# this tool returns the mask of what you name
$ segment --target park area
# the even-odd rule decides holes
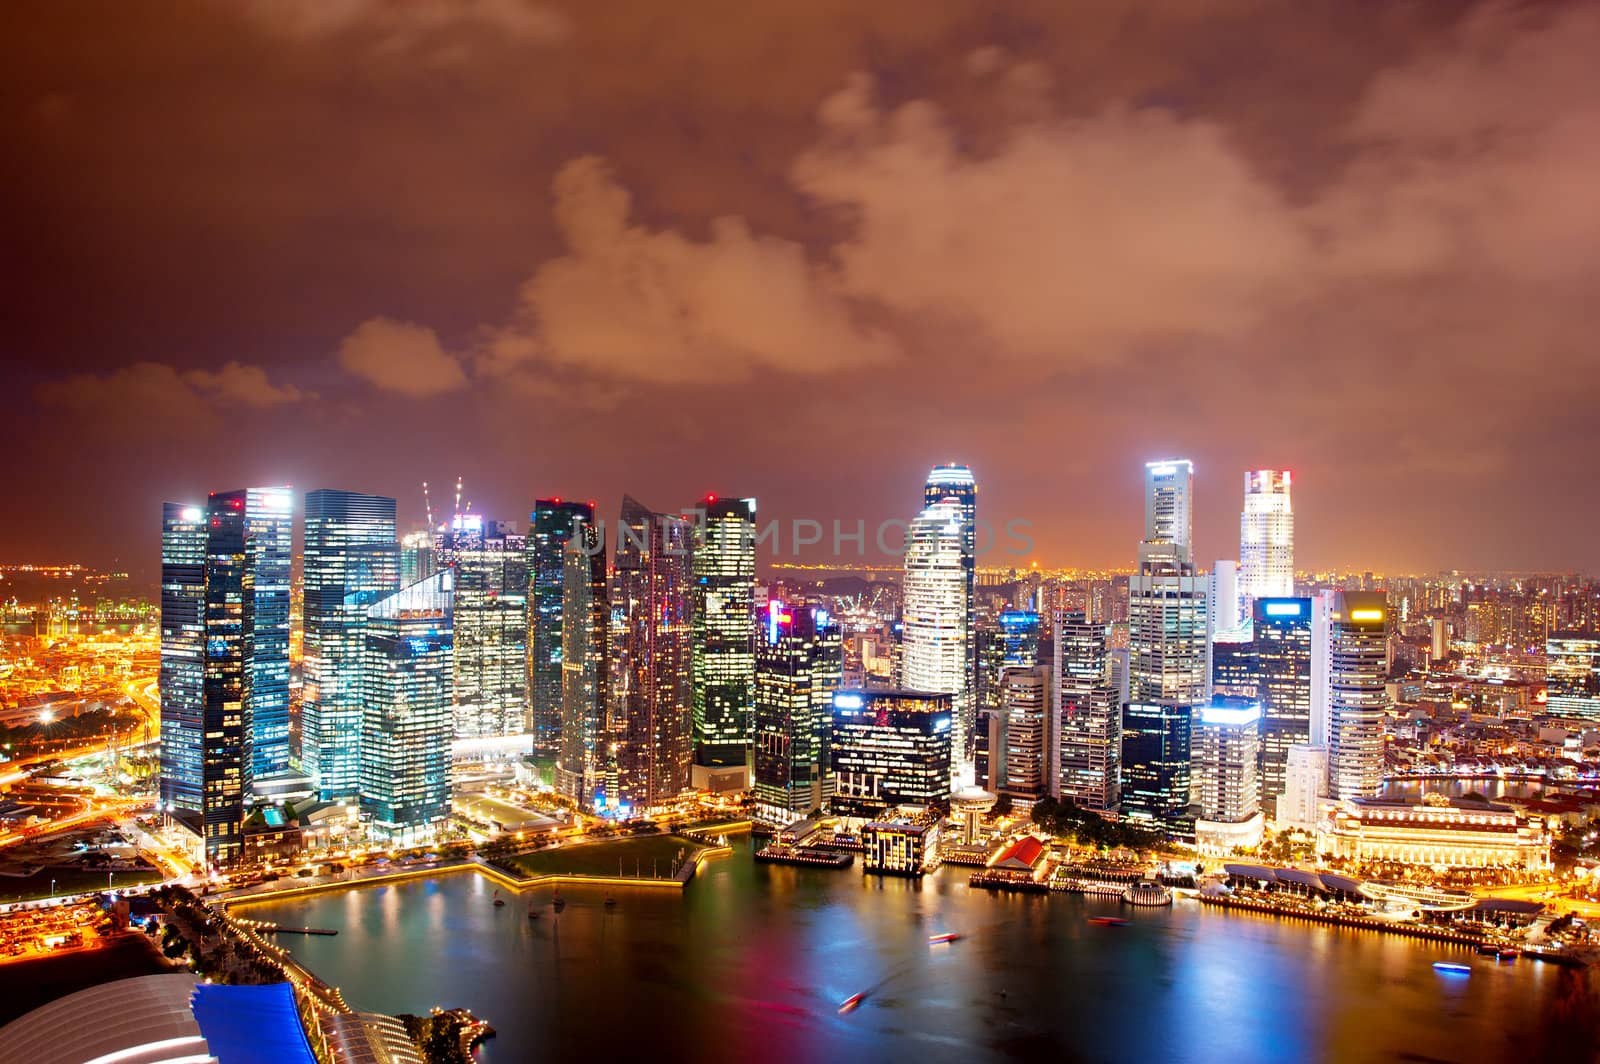
[[[563,875],[620,878],[674,878],[680,862],[692,860],[695,854],[707,847],[680,835],[648,835],[628,838],[571,844],[544,849],[508,858],[505,864],[524,876],[534,877]]]

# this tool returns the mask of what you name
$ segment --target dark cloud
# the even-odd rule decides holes
[[[1188,452],[1200,462],[1202,553],[1232,554],[1242,469],[1278,463],[1295,468],[1303,561],[1312,565],[1593,567],[1596,504],[1570,490],[1595,445],[1591,293],[1600,279],[1598,13],[1574,4],[970,3],[588,5],[511,0],[221,4],[198,1],[161,13],[74,2],[5,13],[0,130],[11,146],[0,238],[17,251],[0,333],[38,406],[7,425],[16,447],[69,417],[87,449],[115,439],[120,461],[221,487],[255,476],[406,492],[421,478],[466,474],[482,510],[516,515],[536,493],[694,497],[709,490],[757,493],[768,513],[904,516],[928,464],[962,457],[978,466],[988,511],[1033,518],[1044,558],[1115,565],[1133,556],[1138,463],[1158,453]],[[15,505],[74,511],[70,446],[32,459]],[[233,404],[246,413],[226,454],[194,454],[195,412]],[[130,477],[111,528],[141,528],[168,479]],[[110,551],[99,528],[13,548]]]

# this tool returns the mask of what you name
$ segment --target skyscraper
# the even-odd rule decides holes
[[[591,810],[612,797],[603,794],[609,751],[607,720],[610,681],[609,660],[610,609],[604,543],[596,525],[580,520],[564,548],[561,663],[562,675],[562,715],[556,775],[557,791]]]
[[[961,564],[965,574],[963,613],[967,635],[969,664],[965,698],[957,697],[954,706],[956,717],[965,719],[956,723],[967,728],[964,743],[954,747],[952,767],[960,766],[963,781],[971,776],[971,762],[974,754],[978,680],[978,645],[974,635],[976,628],[977,487],[975,477],[969,465],[949,462],[931,469],[924,488],[924,508],[944,501],[956,503],[961,537]]]
[[[1111,677],[1107,623],[1086,621],[1082,612],[1063,613],[1056,627],[1053,667],[1058,736],[1057,793],[1082,808],[1103,812],[1117,811],[1120,793],[1122,728],[1119,695]]]
[[[489,738],[523,734],[527,724],[527,560],[522,536],[464,537],[449,554],[455,573],[453,592],[455,731],[460,738]]]
[[[630,496],[623,496],[615,551],[616,593],[613,597],[614,630],[612,679],[620,800],[639,812],[671,800],[690,785],[692,752],[693,525],[681,518],[649,510]]]
[[[1188,755],[1191,708],[1208,698],[1208,579],[1195,574],[1192,558],[1192,464],[1186,460],[1169,460],[1146,464],[1145,535],[1139,546],[1139,570],[1129,581],[1129,701],[1123,715],[1122,804],[1125,814],[1145,820],[1180,838],[1189,834],[1184,811],[1190,803]]]
[[[842,646],[839,626],[821,606],[789,606],[778,600],[770,600],[756,643],[754,785],[755,799],[769,817],[780,819],[802,816],[826,804],[831,796],[827,743],[831,735],[833,694],[839,685],[842,668]]]
[[[436,833],[449,815],[451,796],[450,771],[454,677],[452,628],[455,569],[447,568],[373,603],[367,610],[364,627],[360,689],[364,728],[360,745],[361,804],[378,834],[404,842],[421,841]]]
[[[1260,748],[1261,707],[1252,700],[1219,696],[1198,708],[1193,724],[1193,758],[1198,809],[1195,840],[1202,853],[1227,855],[1237,848],[1251,849],[1260,843],[1263,823],[1259,800],[1258,767]]]
[[[991,755],[1002,769],[994,774],[999,793],[1024,802],[1038,801],[1051,791],[1050,766],[1054,760],[1049,749],[1055,732],[1050,719],[1050,666],[1010,666],[1001,673],[1002,707],[991,726]]]
[[[908,690],[932,694],[950,694],[952,701],[952,768],[958,777],[970,775],[970,759],[975,718],[974,661],[971,638],[970,573],[965,564],[964,505],[954,496],[928,506],[912,522],[907,533],[902,610],[903,667],[901,684]]]
[[[1328,652],[1328,727],[1329,795],[1339,800],[1376,795],[1383,778],[1383,719],[1388,706],[1386,688],[1387,664],[1388,611],[1385,593],[1380,592],[1342,592],[1334,596],[1329,617]]]
[[[1261,798],[1263,807],[1275,816],[1277,800],[1285,791],[1290,748],[1311,743],[1312,604],[1310,598],[1277,598],[1259,597],[1254,600],[1252,656],[1254,680],[1254,696],[1262,707],[1261,736]]]
[[[203,811],[205,714],[206,595],[207,517],[202,507],[168,502],[163,508],[159,686],[160,702],[160,797],[165,809],[199,815]]]
[[[840,691],[834,693],[829,756],[834,776],[834,809],[845,816],[877,817],[900,805],[947,809],[950,792],[950,751],[952,727],[952,695],[905,691]]]
[[[1600,639],[1593,635],[1573,632],[1552,632],[1546,639],[1547,666],[1546,675],[1547,701],[1546,710],[1549,714],[1600,720]]]
[[[401,589],[394,499],[340,490],[313,490],[306,495],[303,567],[303,632],[301,736],[301,768],[312,777],[323,800],[344,801],[357,799],[360,789],[360,739],[363,727],[360,685],[367,607]]]
[[[289,770],[288,635],[292,490],[287,488],[259,488],[211,494],[206,508],[167,503],[163,510],[162,793],[171,810],[201,834],[209,863],[225,867],[241,855],[244,806],[253,782]]]
[[[434,542],[435,530],[412,531],[402,537],[400,543],[400,557],[401,587],[409,586],[433,574],[437,567]]]
[[[581,523],[593,528],[595,520],[594,506],[590,503],[555,498],[537,500],[531,516],[527,547],[527,564],[529,575],[527,644],[529,649],[528,690],[533,751],[543,754],[558,754],[563,720],[563,632],[565,581],[565,548]]]
[[[755,665],[754,655],[755,499],[709,496],[697,504],[695,512],[697,536],[693,553],[695,604],[693,640],[693,717],[695,764],[704,769],[743,769],[749,761]],[[712,774],[705,773],[709,787]]]
[[[1146,463],[1145,471],[1145,542],[1153,544],[1169,544],[1173,548],[1169,553],[1180,563],[1193,564],[1192,521],[1193,463],[1185,458]]]
[[[238,513],[230,500],[242,499],[244,555],[240,578],[243,601],[244,702],[251,781],[259,780],[291,770],[289,674],[289,653],[293,490],[287,487],[252,488],[229,494],[228,514]]]
[[[1291,474],[1286,470],[1258,470],[1245,473],[1244,501],[1241,516],[1239,589],[1246,611],[1251,600],[1264,597],[1288,598],[1294,595],[1294,524],[1290,490]]]
[[[1006,610],[999,613],[990,626],[981,620],[975,631],[978,648],[974,756],[976,783],[991,788],[998,786],[998,776],[1004,769],[991,761],[991,719],[997,716],[1004,707],[1003,673],[1007,668],[1040,665],[1041,627],[1039,614],[1030,610]]]

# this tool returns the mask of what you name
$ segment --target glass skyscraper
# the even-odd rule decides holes
[[[615,550],[616,592],[613,596],[612,693],[616,729],[619,800],[635,812],[670,801],[691,784],[692,730],[693,524],[679,517],[653,512],[630,496],[623,496]]]
[[[841,629],[824,608],[813,606],[790,606],[773,599],[769,604],[756,643],[755,700],[754,796],[766,815],[778,820],[805,815],[827,803],[832,794],[827,746],[831,733],[833,695],[843,675]]]
[[[946,498],[924,509],[911,523],[907,534],[902,607],[902,687],[911,691],[952,696],[952,771],[963,781],[971,776],[971,757],[975,725],[974,657],[972,643],[969,571],[965,564],[964,508],[958,498]]]
[[[1552,632],[1546,640],[1547,667],[1546,674],[1547,703],[1546,713],[1600,721],[1600,637],[1590,634],[1567,632]]]
[[[484,738],[524,734],[527,726],[527,629],[528,575],[524,541],[521,536],[475,537],[459,541],[449,556],[455,573],[453,611],[454,622],[455,732],[460,738]]]
[[[846,816],[877,817],[900,805],[948,809],[951,771],[952,695],[907,691],[868,691],[835,691],[829,754],[835,790],[834,811]]]
[[[160,708],[160,797],[165,809],[200,815],[203,808],[203,767],[205,724],[206,585],[205,581],[208,523],[203,507],[169,502],[163,508],[161,575],[161,636],[159,678]]]
[[[360,746],[361,805],[378,834],[401,841],[419,841],[433,835],[448,817],[451,799],[450,773],[454,674],[452,633],[454,569],[445,569],[376,602],[365,611],[360,687],[364,726]]]
[[[1252,653],[1255,697],[1261,706],[1261,794],[1263,807],[1275,816],[1277,800],[1285,791],[1290,748],[1312,742],[1311,705],[1312,611],[1310,598],[1262,598],[1254,599]]]
[[[607,726],[610,610],[607,580],[605,546],[594,523],[579,520],[564,549],[561,664],[562,680],[562,714],[556,774],[557,791],[588,809],[594,810],[615,796],[603,794],[610,753]]]
[[[304,637],[302,666],[301,769],[314,779],[322,800],[353,801],[360,792],[360,739],[363,727],[360,685],[366,616],[369,606],[401,588],[399,549],[396,539],[396,501],[390,498],[347,491],[323,489],[307,492],[304,517],[303,594]]]
[[[532,745],[536,752],[548,754],[559,752],[563,717],[563,640],[565,548],[581,524],[594,528],[594,504],[554,498],[536,500],[527,541],[527,562],[530,584],[528,595],[529,698]]]
[[[695,604],[693,651],[693,722],[696,765],[714,768],[746,766],[751,743],[754,672],[755,499],[751,498],[719,498],[711,495],[696,505],[697,536],[693,553]]]
[[[1149,822],[1176,837],[1188,838],[1193,828],[1185,813],[1190,803],[1189,743],[1192,708],[1209,697],[1208,654],[1209,580],[1194,573],[1192,545],[1192,464],[1186,460],[1166,460],[1145,465],[1145,535],[1139,546],[1139,570],[1129,581],[1128,703],[1123,711],[1122,808],[1126,815]]]
[[[288,663],[292,490],[286,487],[245,489],[211,494],[206,508],[166,503],[163,512],[162,575],[162,795],[169,809],[200,832],[209,863],[225,867],[241,856],[244,807],[253,783],[290,769],[289,667]]]

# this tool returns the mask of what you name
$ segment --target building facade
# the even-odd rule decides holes
[[[314,490],[307,493],[304,513],[301,768],[312,778],[322,801],[352,802],[360,798],[360,740],[363,729],[360,684],[367,608],[401,588],[399,548],[396,536],[396,501],[390,498],[340,490]]]
[[[902,658],[901,683],[905,689],[951,696],[954,770],[959,774],[971,751],[972,732],[975,725],[974,656],[972,644],[969,570],[966,566],[963,504],[957,498],[946,498],[925,508],[912,522],[907,533],[902,608]]]
[[[613,599],[612,680],[620,803],[638,812],[668,802],[689,787],[691,778],[692,731],[693,525],[679,517],[653,512],[630,496],[623,497],[615,555],[616,585]]]
[[[1554,632],[1546,640],[1546,684],[1547,696],[1546,711],[1552,715],[1600,720],[1600,637],[1590,634],[1563,632]]]
[[[205,804],[205,697],[207,517],[201,506],[167,502],[163,510],[161,571],[161,636],[158,687],[160,698],[160,797],[163,809],[201,815]]]
[[[1050,667],[1035,665],[1006,667],[1001,677],[1002,707],[991,723],[990,748],[996,764],[1002,767],[995,780],[997,793],[1025,803],[1035,802],[1049,795],[1051,790],[1051,746],[1055,739],[1051,708]]]
[[[361,806],[378,835],[406,843],[434,838],[449,816],[451,802],[450,747],[455,720],[452,711],[455,670],[453,660],[453,611],[456,570],[448,567],[371,605],[366,612],[361,679],[363,731],[360,749]]]
[[[1330,829],[1319,835],[1319,848],[1328,855],[1357,862],[1391,862],[1414,866],[1472,869],[1504,869],[1534,872],[1550,868],[1551,840],[1539,819],[1522,816],[1513,808],[1491,802],[1429,794],[1420,799],[1349,798],[1336,808]]]
[[[1264,811],[1275,816],[1277,800],[1285,790],[1289,749],[1311,742],[1312,695],[1311,690],[1312,654],[1311,599],[1260,597],[1253,600],[1253,639],[1251,644],[1254,679],[1252,694],[1262,706],[1261,743],[1261,792]]]
[[[529,728],[533,751],[543,754],[558,754],[561,747],[561,731],[564,717],[563,672],[563,632],[566,547],[581,525],[592,529],[595,525],[595,509],[592,503],[552,498],[536,500],[530,519],[526,562],[529,581],[527,608],[528,686]]]
[[[847,816],[878,817],[900,805],[945,809],[949,799],[953,696],[948,694],[907,691],[838,691],[833,696],[830,747],[835,811]]]
[[[786,604],[778,600],[770,600],[757,643],[755,689],[754,795],[763,814],[781,824],[825,807],[833,795],[828,744],[831,737],[833,696],[842,675],[842,644],[839,626],[823,607]]]
[[[1261,842],[1263,823],[1260,801],[1259,775],[1261,706],[1252,700],[1218,696],[1199,708],[1194,717],[1192,743],[1194,787],[1199,807],[1195,829],[1197,847],[1206,854],[1230,854],[1236,849],[1251,849]]]
[[[696,765],[711,769],[743,768],[750,757],[755,664],[755,624],[754,605],[756,500],[707,496],[695,509],[697,535],[693,553],[695,604],[693,643],[693,722]]]
[[[1327,689],[1328,693],[1327,740],[1329,755],[1329,796],[1342,800],[1376,795],[1383,777],[1383,720],[1389,704],[1386,687],[1389,623],[1386,596],[1381,592],[1340,592],[1333,598],[1329,612]]]
[[[1244,500],[1240,526],[1240,559],[1239,590],[1245,611],[1249,609],[1249,603],[1258,598],[1288,598],[1294,595],[1294,524],[1291,494],[1291,475],[1289,470],[1254,470],[1245,474]]]
[[[455,733],[458,738],[490,738],[525,734],[528,721],[528,575],[525,543],[521,535],[487,537],[481,534],[459,538],[450,552],[450,565],[455,571],[453,590],[455,694]]]
[[[605,545],[594,523],[580,521],[564,547],[561,645],[562,709],[556,777],[557,791],[591,811],[604,807],[616,796],[605,788],[608,778],[615,783],[615,764],[608,727],[610,610]]]
[[[1122,734],[1120,696],[1112,678],[1108,623],[1087,620],[1082,612],[1062,613],[1056,626],[1053,667],[1059,753],[1056,769],[1057,795],[1085,809],[1106,813],[1117,811],[1120,799]]]

